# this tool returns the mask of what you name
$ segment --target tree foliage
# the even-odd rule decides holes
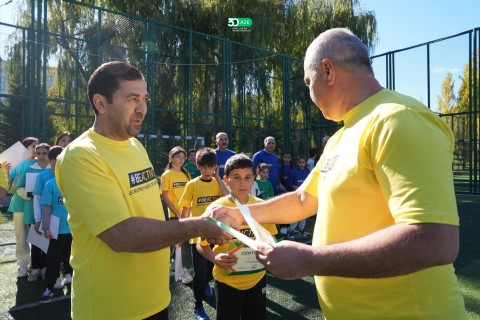
[[[280,140],[289,141],[295,134],[297,153],[304,153],[311,144],[309,139],[322,139],[316,135],[309,137],[296,133],[286,137],[286,122],[293,121],[293,130],[307,131],[306,122],[322,123],[320,112],[311,112],[312,105],[303,84],[303,67],[300,61],[285,59],[285,55],[302,58],[308,45],[319,33],[333,27],[349,27],[372,50],[377,38],[374,12],[362,10],[359,0],[273,0],[231,1],[195,0],[154,0],[150,1],[112,0],[86,1],[84,5],[58,0],[48,0],[48,5],[46,42],[32,47],[37,49],[35,59],[42,59],[46,66],[42,73],[54,76],[55,81],[45,86],[45,110],[48,129],[44,133],[50,142],[57,131],[69,130],[80,133],[91,125],[93,115],[85,96],[85,88],[90,74],[100,63],[116,59],[132,62],[145,72],[152,100],[149,116],[144,126],[145,132],[158,135],[164,134],[202,136],[206,138],[206,145],[210,145],[215,132],[242,127],[242,132],[231,132],[233,145],[240,151],[253,152],[261,144],[265,135],[274,135]],[[249,17],[254,22],[249,32],[233,32],[227,25],[227,17]],[[30,25],[28,0],[22,22],[27,27],[37,28],[38,24]],[[155,148],[166,149],[172,147],[158,142]],[[87,4],[109,9],[100,12]],[[43,80],[35,79],[40,85]]]

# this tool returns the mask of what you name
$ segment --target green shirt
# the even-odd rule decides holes
[[[190,175],[191,179],[193,179],[199,176],[200,176],[200,172],[197,167],[196,164],[194,164],[190,162],[186,162],[184,165],[184,167],[188,172]]]

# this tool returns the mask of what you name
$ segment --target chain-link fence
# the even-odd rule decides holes
[[[263,148],[263,139],[270,135],[277,139],[278,152],[291,151],[294,156],[306,154],[310,147],[320,148],[323,135],[331,135],[338,127],[334,122],[326,121],[310,100],[308,92],[303,82],[303,63],[301,59],[217,37],[74,1],[44,0],[28,1],[14,0],[19,19],[0,22],[0,107],[0,151],[28,135],[38,136],[42,141],[53,142],[59,132],[66,130],[79,134],[92,125],[94,116],[86,98],[86,83],[91,73],[104,61],[121,60],[132,63],[142,71],[146,79],[151,99],[148,112],[139,139],[145,146],[158,174],[166,164],[168,151],[177,143],[187,149],[214,145],[214,135],[222,130],[230,136],[230,149],[249,154]],[[447,71],[453,75],[454,99],[446,104],[452,108],[447,115],[443,110],[441,116],[452,126],[456,140],[454,168],[458,192],[480,193],[478,146],[478,53],[479,28],[453,36],[372,57],[375,73],[384,86],[415,97],[434,110],[439,111],[438,100]]]
[[[450,125],[455,137],[455,149],[453,166],[456,191],[460,192],[480,194],[479,137],[479,107],[480,103],[479,62],[478,52],[480,27],[451,36],[410,47],[386,53],[372,57],[372,62],[377,77],[385,87],[389,88],[411,96],[417,99],[439,114]]]
[[[30,1],[30,7],[18,8],[22,14],[21,25],[0,21],[0,38],[5,46],[0,51],[0,106],[1,110],[0,149],[28,135],[38,136],[42,141],[53,142],[57,133],[66,130],[79,134],[92,125],[94,116],[86,98],[86,83],[93,70],[104,62],[114,60],[127,61],[138,67],[144,74],[150,95],[149,111],[139,138],[145,146],[158,173],[166,164],[168,151],[177,143],[187,149],[203,146],[214,146],[215,133],[223,131],[230,136],[230,148],[238,152],[252,153],[263,148],[263,139],[270,135],[277,139],[278,151],[289,150],[295,155],[306,154],[310,147],[320,146],[322,137],[333,132],[337,124],[325,120],[311,102],[303,82],[303,62],[299,59],[217,37],[73,1]]]

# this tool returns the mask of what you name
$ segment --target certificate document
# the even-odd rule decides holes
[[[224,270],[226,276],[231,276],[243,274],[247,274],[256,273],[264,270],[264,266],[256,260],[255,250],[249,247],[243,243],[239,241],[231,241],[228,245],[228,253],[233,254],[238,258],[237,262],[234,266],[227,270]]]

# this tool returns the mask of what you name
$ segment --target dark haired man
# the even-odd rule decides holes
[[[72,319],[168,319],[167,308],[170,302],[169,279],[169,246],[197,236],[229,238],[214,225],[202,217],[166,222],[159,196],[159,188],[154,170],[145,149],[135,137],[139,132],[147,111],[148,94],[145,81],[139,70],[127,63],[121,62],[109,62],[100,66],[92,75],[88,83],[88,97],[95,114],[94,125],[69,145],[57,159],[56,176],[70,216],[69,222],[73,238],[71,264],[74,270],[72,290]]]

